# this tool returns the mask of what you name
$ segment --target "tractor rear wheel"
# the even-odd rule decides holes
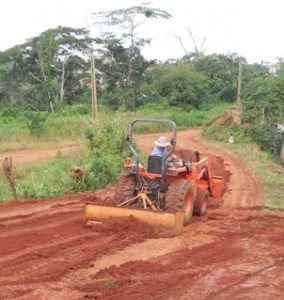
[[[198,216],[202,216],[205,214],[208,202],[209,196],[208,191],[207,191],[203,189],[198,189],[197,194],[197,196],[194,207],[194,215]]]
[[[136,194],[135,185],[136,187],[136,178],[134,174],[129,174],[127,175],[122,175],[118,180],[115,190],[115,199],[116,205],[120,204],[124,202],[129,199],[133,198]]]
[[[184,225],[188,224],[193,214],[194,204],[195,201],[194,196],[194,190],[192,182],[188,181],[184,179],[177,179],[171,183],[168,189],[166,196],[165,210],[169,212],[175,213],[176,212],[184,212],[185,214]]]

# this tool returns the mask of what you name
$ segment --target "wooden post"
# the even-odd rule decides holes
[[[240,59],[239,61],[238,76],[237,92],[237,105],[240,109],[241,107],[241,88],[242,72],[242,63]]]
[[[5,157],[5,158],[3,161],[3,167],[4,173],[9,183],[13,194],[14,200],[18,201],[17,193],[16,188],[14,177],[14,172],[12,162],[12,158]]]
[[[93,52],[92,51],[91,58],[91,81],[92,99],[92,115],[95,120],[98,120],[98,116],[97,101],[96,84],[95,67],[95,57]]]
[[[284,144],[283,142],[281,150],[280,155],[281,160],[284,162]]]

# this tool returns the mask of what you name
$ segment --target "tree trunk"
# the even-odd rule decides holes
[[[281,151],[280,156],[281,159],[284,163],[284,144],[283,142]]]
[[[50,109],[51,113],[54,113],[54,105],[52,101],[50,99],[49,105],[50,103]]]
[[[64,86],[66,78],[65,77],[65,61],[63,61],[62,70],[61,80],[60,87],[60,102],[64,102],[63,101],[65,90]]]

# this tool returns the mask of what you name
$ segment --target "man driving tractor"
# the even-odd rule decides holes
[[[168,152],[167,148],[171,143],[167,141],[167,138],[163,136],[161,136],[154,142],[155,144],[155,146],[152,152],[152,156],[159,156],[165,158],[167,157],[166,164],[169,167],[173,166],[173,162],[178,163],[181,165],[182,165],[182,161],[178,159],[176,155],[174,154],[170,154],[172,155],[168,156],[169,152]]]
[[[166,137],[162,136],[160,136],[156,142],[155,140],[155,146],[153,150],[152,155],[159,156],[161,156],[165,158],[168,154],[166,147],[170,145],[170,142],[167,141]]]

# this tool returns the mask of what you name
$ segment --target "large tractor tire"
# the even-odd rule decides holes
[[[133,198],[136,194],[135,185],[136,187],[136,180],[135,175],[131,174],[127,175],[122,175],[118,180],[115,190],[115,199],[116,205],[120,204],[131,198]]]
[[[166,196],[165,211],[174,213],[177,212],[184,212],[185,214],[184,225],[188,224],[193,214],[194,204],[195,201],[194,196],[194,192],[193,183],[184,179],[177,179],[171,183],[168,189]]]
[[[198,216],[202,216],[205,214],[207,207],[209,196],[208,191],[203,189],[198,189],[197,194],[197,196],[194,207],[194,212],[193,210],[194,215]]]

